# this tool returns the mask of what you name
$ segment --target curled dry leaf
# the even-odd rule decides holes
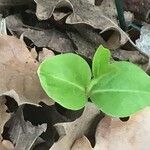
[[[56,0],[46,1],[46,4],[45,1],[37,0],[34,1],[37,3],[36,12],[37,17],[41,20],[45,20],[51,17],[53,10],[54,12],[54,7],[58,4],[59,0]]]
[[[126,38],[123,34],[122,30],[120,30],[116,24],[107,17],[105,15],[101,9],[103,6],[102,7],[98,7],[94,5],[90,1],[84,0],[53,0],[49,1],[39,0],[35,0],[35,1],[37,4],[37,8],[36,13],[38,18],[42,20],[45,20],[49,18],[55,13],[54,10],[58,7],[65,7],[71,9],[72,9],[73,12],[67,17],[66,22],[68,24],[77,24],[84,23],[89,25],[97,29],[104,30],[110,28],[116,28],[117,32],[118,30],[122,36],[123,39],[124,37],[124,41],[121,42],[126,42],[127,39]],[[113,3],[112,5],[114,5],[114,0]],[[104,2],[103,5],[105,4]]]
[[[17,108],[17,104],[16,101],[20,100],[19,99],[17,94],[13,91],[8,91],[10,92],[2,93],[0,96],[0,135],[3,131],[3,128],[6,122],[10,119],[11,115],[9,111],[12,111],[8,109],[10,108],[8,107],[12,107],[12,109],[14,105],[15,107],[13,108]],[[14,102],[9,99],[6,98],[9,97],[12,99],[13,99],[17,100],[15,101]]]
[[[125,33],[112,21],[108,18],[113,18],[107,13],[103,14],[104,10],[101,8],[106,5],[108,11],[108,6],[107,6],[110,2],[106,2],[104,1],[100,7],[93,5],[89,2],[86,8],[87,4],[84,5],[85,2],[81,3],[83,8],[86,9],[89,7],[92,5],[91,9],[93,8],[92,12],[94,13],[92,18],[89,17],[92,15],[88,9],[88,13],[83,15],[80,11],[80,5],[73,6],[71,2],[67,1],[55,1],[51,0],[51,1],[36,0],[37,4],[37,7],[42,6],[45,10],[43,14],[39,13],[41,15],[47,15],[46,18],[51,18],[54,22],[50,22],[47,20],[43,23],[36,19],[32,13],[32,17],[35,18],[34,23],[37,26],[30,26],[23,23],[29,20],[24,20],[22,14],[8,16],[6,19],[7,27],[12,34],[22,35],[21,34],[29,39],[38,47],[48,47],[48,48],[61,53],[70,52],[74,52],[82,55],[87,58],[92,58],[96,48],[101,44],[110,49],[116,49],[122,45],[127,44],[129,49],[138,49],[135,45]],[[64,16],[64,12],[59,11],[63,6],[69,8],[67,12],[67,16],[64,17],[68,19],[72,14],[73,8],[79,9],[79,14],[76,14],[78,19],[81,15],[84,21],[80,22],[80,19],[76,22],[64,23],[64,21],[62,17],[62,12]],[[91,19],[95,17],[95,14],[98,19],[100,15],[107,20],[106,21],[99,19],[98,23]],[[61,22],[61,30],[59,26],[60,21]],[[58,18],[60,17],[63,21],[61,21]],[[114,4],[114,0],[110,5]],[[52,15],[54,16],[54,19],[52,19]],[[45,29],[45,23],[47,27]],[[57,27],[54,24],[58,25]],[[54,8],[58,7],[58,9]],[[50,11],[50,15],[48,15]]]
[[[47,125],[48,124],[43,124],[36,126],[32,125],[32,123],[24,120],[23,109],[24,105],[23,105],[19,107],[17,111],[12,117],[9,121],[8,123],[10,124],[9,132],[10,138],[13,143],[15,146],[15,150],[30,150],[30,149],[34,143],[37,138],[45,131],[46,131]]]
[[[34,59],[32,57],[30,53],[23,42],[20,41],[20,40],[13,37],[7,36],[1,36],[0,39],[0,73],[1,71],[0,77],[0,81],[1,85],[0,89],[0,93],[4,93],[5,92],[13,89],[19,96],[20,100],[20,104],[27,102],[32,103],[38,104],[41,100],[47,103],[51,103],[49,99],[43,91],[40,85],[37,75],[38,62]]]
[[[89,128],[97,115],[99,114],[99,110],[91,103],[88,103],[85,108],[82,115],[79,118],[72,122],[64,123],[60,123],[55,125],[56,128],[60,136],[60,139],[55,143],[54,144],[50,149],[51,150],[60,150],[61,147],[61,150],[70,150],[71,147],[74,141],[75,140],[82,136],[88,132]]]
[[[116,49],[125,44],[130,45],[130,49],[134,49],[139,50],[137,47],[131,40],[126,33],[121,30],[118,26],[117,16],[117,12],[115,6],[115,1],[103,1],[100,6],[97,6],[86,0],[50,0],[52,1],[44,0],[34,0],[37,4],[37,8],[36,13],[38,18],[42,20],[46,20],[52,17],[53,16],[60,16],[57,14],[62,13],[60,8],[64,8],[64,7],[68,10],[65,17],[67,28],[71,26],[73,28],[75,28],[75,30],[73,29],[66,31],[69,36],[70,39],[72,40],[76,47],[75,51],[80,54],[89,57],[88,53],[81,52],[84,50],[83,48],[88,49],[93,52],[94,50],[95,52],[95,46],[97,49],[97,45],[101,43],[110,49]],[[94,31],[89,30],[89,26],[94,29],[92,30]],[[96,30],[98,34],[95,34],[94,30]],[[84,32],[85,34],[89,33],[88,36],[85,36]],[[112,6],[112,10],[110,10],[110,5]],[[84,43],[82,47],[80,43]],[[96,43],[93,41],[95,38]],[[92,57],[90,54],[90,58]],[[69,15],[68,13],[69,10]],[[57,20],[58,22],[58,17]],[[92,38],[92,43],[91,41]]]

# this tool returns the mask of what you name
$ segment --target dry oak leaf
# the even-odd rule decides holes
[[[71,149],[72,150],[92,150],[92,149],[91,145],[89,141],[86,137],[87,136],[84,136],[80,138],[81,139],[76,140]]]
[[[70,150],[72,145],[74,141],[82,136],[87,133],[96,116],[99,115],[100,112],[99,111],[94,104],[90,103],[86,103],[88,104],[86,105],[82,115],[79,118],[72,122],[64,123],[59,123],[55,125],[56,128],[60,136],[60,139],[55,143],[54,144],[50,149],[51,150],[60,150],[61,147],[61,150]]]
[[[150,136],[150,127],[149,129],[150,123],[150,109],[148,106],[147,108],[130,117],[129,121],[123,122],[119,119],[115,118],[105,117],[99,124],[97,128],[96,135],[96,144],[94,150],[100,150],[98,149],[105,150],[113,150],[117,148],[117,149],[126,150],[149,150],[150,148],[150,142],[149,144]]]
[[[10,141],[6,140],[4,140],[0,142],[0,150],[15,150],[13,145]]]
[[[30,3],[33,1],[31,0],[25,0],[27,1],[23,0],[14,0],[16,1],[12,0],[0,0],[0,7],[4,6],[2,7],[11,6],[24,5],[25,4]]]
[[[67,15],[66,19],[66,23],[69,24],[86,24],[92,26],[93,28],[102,30],[101,34],[102,33],[108,30],[113,30],[121,35],[121,40],[120,38],[119,44],[122,45],[126,43],[128,39],[127,35],[119,28],[117,24],[114,23],[114,19],[113,21],[104,14],[100,7],[96,6],[89,1],[85,0],[50,0],[52,1],[46,0],[35,0],[35,1],[37,4],[36,14],[39,19],[41,20],[45,20],[49,19],[53,14],[55,17],[55,13],[54,11],[56,8],[63,7],[71,9],[73,11],[70,11],[70,15],[66,14]]]
[[[96,136],[96,144],[94,148],[93,149],[91,148],[90,150],[116,150],[114,149],[123,150],[149,150],[150,148],[150,142],[149,144],[150,138],[150,127],[149,129],[150,123],[150,107],[148,107],[143,110],[132,116],[130,118],[128,121],[124,122],[117,118],[106,117],[102,119],[97,127],[96,133],[95,138]],[[75,142],[76,143],[72,146],[75,147],[75,148],[81,146],[82,142],[87,143],[86,145],[89,149],[90,148],[90,144],[89,146],[87,139],[86,140],[82,138]],[[78,149],[74,149],[72,150],[76,150]],[[83,149],[79,149],[77,150],[81,150]]]
[[[38,62],[34,59],[32,58],[31,54],[28,50],[23,42],[18,39],[14,37],[8,36],[0,36],[0,73],[1,71],[0,78],[0,93],[4,93],[5,92],[13,89],[19,96],[20,100],[21,100],[19,104],[25,103],[26,102],[34,104],[38,104],[41,100],[42,101],[48,104],[51,103],[49,99],[45,93],[44,93],[42,88],[41,88],[39,80],[37,74]]]
[[[42,51],[39,52],[39,56],[38,59],[40,63],[45,59],[45,58],[54,56],[55,55],[54,52],[46,48],[43,48]]]
[[[8,134],[9,132],[10,139],[15,146],[15,150],[30,150],[32,146],[36,140],[42,133],[46,131],[47,127],[47,124],[45,123],[37,125],[37,126],[32,124],[30,121],[26,121],[24,120],[24,116],[23,111],[24,105],[21,105],[17,110],[12,116],[10,120],[9,121],[10,126],[9,129]]]
[[[70,27],[76,28],[75,33],[71,31],[71,32],[67,31],[67,33],[69,37],[75,45],[76,49],[75,50],[77,54],[83,55],[89,58],[91,58],[91,57],[95,50],[98,46],[97,45],[101,44],[109,48],[110,49],[116,49],[122,46],[125,46],[129,48],[127,49],[140,50],[130,38],[118,25],[117,17],[116,13],[115,4],[114,0],[110,3],[109,1],[104,1],[101,6],[97,6],[90,2],[90,0],[39,0],[35,0],[35,1],[37,5],[36,13],[37,17],[41,20],[46,20],[54,16],[54,20],[55,18],[55,13],[58,17],[59,12],[61,17],[62,10],[58,11],[59,8],[68,8],[66,14],[64,18],[66,21],[66,25]],[[90,32],[91,35],[85,37],[84,39],[84,33],[88,33],[87,29],[89,25],[94,30],[98,32],[98,35],[94,35],[94,38],[93,37],[91,30]],[[92,54],[82,52],[84,47],[85,47],[87,50],[90,46],[89,51],[92,51]],[[113,15],[109,13],[108,13],[110,5],[113,7],[111,12],[113,12]],[[81,25],[86,27],[84,29],[80,27]],[[86,46],[86,45],[89,41],[90,45]],[[93,40],[94,39],[98,42],[95,43]],[[92,41],[92,43],[90,38],[88,37],[92,37]],[[81,43],[83,43],[83,46],[81,47]],[[107,10],[107,13],[104,11],[105,10]],[[54,48],[50,47],[48,47],[52,49]],[[58,51],[58,48],[55,50]],[[81,31],[84,30],[84,32]],[[114,18],[116,19],[111,19]],[[97,39],[98,36],[98,41]],[[105,9],[104,8],[105,5]]]
[[[8,92],[0,94],[0,135],[3,131],[3,128],[6,122],[10,119],[11,115],[10,111],[12,110],[9,110],[9,106],[13,108],[17,108],[18,106],[16,101],[19,101],[19,98],[17,94],[13,91],[8,91]],[[9,99],[5,98],[7,97],[11,98]],[[14,98],[14,102],[13,100]]]

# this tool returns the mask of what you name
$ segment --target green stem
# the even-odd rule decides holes
[[[124,11],[123,4],[123,0],[115,0],[116,7],[117,9],[118,17],[121,29],[125,31],[126,31],[126,24],[124,16]]]

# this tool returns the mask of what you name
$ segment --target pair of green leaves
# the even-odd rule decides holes
[[[125,117],[130,115],[136,112],[145,107],[150,105],[150,78],[145,72],[135,65],[131,63],[127,62],[116,62],[110,63],[110,51],[104,47],[100,46],[97,50],[94,56],[92,66],[92,74],[90,68],[86,61],[81,57],[75,54],[70,53],[58,55],[53,57],[47,58],[40,66],[38,70],[38,74],[41,84],[47,95],[53,99],[58,103],[64,107],[69,109],[76,110],[83,108],[87,102],[89,97],[93,103],[98,106],[100,110],[109,115],[119,117]]]

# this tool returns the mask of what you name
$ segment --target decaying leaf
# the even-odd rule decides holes
[[[0,142],[0,150],[15,150],[13,145],[10,141],[6,140],[4,140]]]
[[[38,59],[40,63],[45,59],[45,58],[54,56],[54,52],[46,48],[43,48],[43,50],[39,52],[39,56]]]
[[[99,111],[93,104],[89,103],[88,103],[85,108],[81,117],[72,122],[64,123],[60,123],[55,125],[56,128],[60,136],[60,139],[52,146],[50,150],[60,150],[60,147],[63,150],[70,150],[71,147],[74,141],[75,140],[87,133],[88,130],[90,130],[89,128],[95,118],[99,113]]]
[[[24,118],[26,121],[30,121],[33,124],[37,126],[37,125],[42,124],[47,124],[47,128],[46,132],[42,133],[42,135],[40,137],[44,140],[38,144],[41,144],[45,143],[44,145],[49,147],[50,148],[58,138],[58,135],[56,130],[54,126],[54,124],[63,122],[67,122],[68,120],[69,119],[59,113],[57,110],[55,105],[53,105],[49,106],[44,103],[41,102],[40,105],[42,106],[38,106],[27,104],[25,105],[23,109],[24,114]],[[39,138],[38,138],[35,145],[36,147],[38,143],[37,142]]]
[[[96,29],[103,30],[107,30],[113,28],[117,30],[121,35],[121,44],[124,44],[127,40],[127,38],[123,32],[116,24],[107,17],[104,14],[102,9],[101,11],[101,7],[98,7],[94,5],[90,2],[85,0],[56,0],[48,1],[39,0],[35,0],[37,4],[37,8],[36,13],[38,18],[42,20],[45,20],[51,17],[53,13],[54,10],[58,7],[66,7],[72,9],[73,11],[66,19],[66,23],[69,24],[81,24],[81,23],[90,25]]]
[[[0,7],[5,6],[10,6],[23,5],[28,3],[32,1],[30,0],[25,0],[27,1],[21,0],[15,0],[15,2],[14,4],[14,0],[1,0],[0,3]]]
[[[138,51],[129,51],[121,49],[119,49],[111,51],[112,53],[113,58],[120,61],[129,61],[133,63],[142,64],[147,64],[148,62],[148,57],[146,57],[143,55]]]
[[[121,30],[118,26],[117,15],[115,7],[115,1],[102,1],[101,6],[97,6],[93,4],[94,3],[89,1],[83,0],[59,0],[55,1],[55,0],[50,1],[46,0],[34,0],[37,4],[37,8],[36,13],[37,17],[42,20],[46,20],[52,17],[59,16],[59,12],[61,15],[61,8],[65,8],[69,11],[67,11],[67,15],[65,16],[66,22],[67,28],[66,26],[67,31],[66,31],[70,38],[73,42],[75,46],[74,50],[78,53],[87,57],[91,58],[92,56],[89,57],[89,51],[95,51],[95,46],[96,48],[98,44],[102,44],[111,49],[116,49],[126,44],[130,49],[134,49],[139,50],[137,47],[131,40],[126,33]],[[109,8],[111,4],[112,8],[112,12]],[[68,25],[70,29],[70,25],[72,27],[71,28],[68,32]],[[88,48],[90,50],[86,53],[85,53]],[[59,21],[57,17],[56,21]],[[84,51],[83,53],[84,49],[86,49],[85,52]]]
[[[96,144],[94,148],[91,147],[87,138],[83,137],[75,141],[74,146],[73,144],[72,150],[77,150],[78,147],[81,147],[82,149],[82,145],[85,144],[88,150],[113,150],[117,148],[117,149],[126,150],[134,150],[132,149],[141,150],[149,150],[150,146],[149,142],[150,136],[150,128],[149,130],[150,122],[150,108],[148,107],[143,110],[132,116],[131,116],[129,120],[125,122],[123,122],[119,119],[116,118],[106,117],[102,119],[97,127],[96,133],[95,138],[96,136]]]
[[[39,47],[48,47],[53,50],[55,51],[62,52],[72,52],[74,51],[73,47],[73,43],[71,41],[65,33],[66,32],[62,32],[56,29],[57,28],[53,28],[49,30],[40,31],[39,29],[39,31],[35,30],[29,30],[24,32],[23,35],[28,38],[32,41],[33,41],[34,44]]]
[[[35,60],[36,58],[37,60],[38,54],[35,47],[33,47],[33,49],[32,47],[30,51],[32,56]]]
[[[59,6],[58,4],[60,4],[60,6],[65,6],[69,6],[70,4],[68,0],[50,0],[52,1],[45,0],[47,1],[41,0],[36,0],[34,1],[38,4],[36,10],[36,14],[39,19],[44,20],[45,20],[51,17],[54,10],[57,5]]]
[[[68,36],[69,36],[69,37],[73,42],[75,44],[76,48],[74,49],[76,53],[86,57],[88,58],[92,58],[94,54],[97,47],[101,44],[105,45],[105,46],[107,45],[105,41],[104,41],[102,37],[99,33],[98,31],[94,30],[91,26],[84,24],[78,24],[76,25],[72,25],[69,30],[66,31]]]
[[[117,10],[116,9],[115,0],[110,0],[112,1],[108,0],[102,0],[101,4],[99,6],[100,11],[101,9],[102,14],[108,17],[109,18],[117,24],[118,24],[117,17]]]
[[[65,0],[63,1],[53,1],[55,0],[50,1],[36,0],[37,6],[37,15],[41,20],[45,20],[47,22],[40,22],[32,13],[32,16],[34,19],[30,26],[26,24],[27,20],[25,20],[21,14],[8,16],[6,19],[7,26],[10,32],[18,36],[22,35],[26,37],[32,41],[37,47],[48,47],[48,48],[61,53],[70,52],[74,52],[84,56],[87,58],[92,58],[94,52],[97,47],[101,44],[110,49],[116,49],[125,44],[127,44],[129,49],[137,49],[136,45],[131,41],[127,34],[120,29],[115,22],[109,19],[115,17],[108,14],[102,9],[105,5],[109,8],[109,2],[103,2],[101,6],[96,6],[92,4],[92,2],[81,0],[77,1],[77,2]],[[62,11],[65,6],[67,11]],[[114,1],[110,3],[114,6]],[[42,7],[44,9],[38,9],[38,7]],[[82,13],[83,10],[88,13]],[[113,14],[117,12],[114,9]],[[50,21],[46,20],[46,19],[50,18]],[[44,27],[46,23],[46,28]],[[65,20],[67,21],[65,24]]]
[[[26,102],[38,104],[41,101],[45,101],[46,103],[50,103],[49,99],[43,91],[40,85],[37,75],[38,62],[34,59],[32,57],[30,53],[26,47],[25,44],[20,41],[20,40],[13,37],[7,36],[1,36],[0,39],[0,73],[1,71],[0,77],[0,81],[1,85],[0,89],[0,93],[4,93],[5,92],[13,89],[19,96],[20,100],[20,104]]]
[[[88,139],[84,136],[80,138],[81,139],[76,140],[71,149],[72,150],[90,150],[94,149],[92,148],[90,143]]]
[[[5,18],[7,27],[10,32],[12,33],[12,31],[18,31],[18,33],[22,32],[21,33],[26,29],[26,27],[23,23],[21,19],[21,15],[19,14],[15,15],[11,15]]]
[[[97,128],[96,135],[96,144],[94,149],[97,150],[101,147],[101,150],[109,150],[116,149],[116,145],[117,147],[117,149],[126,150],[134,150],[132,149],[141,150],[149,150],[150,146],[149,142],[150,136],[150,128],[149,130],[150,122],[150,109],[149,107],[145,109],[132,116],[131,116],[129,120],[125,122],[123,122],[119,119],[115,118],[105,117],[99,124]]]
[[[110,19],[103,15],[100,9],[96,6],[89,3],[85,0],[70,0],[71,5],[72,3],[73,10],[74,12],[70,15],[67,17],[66,23],[71,24],[81,23],[85,23],[90,25],[94,27],[95,28],[101,28],[99,29],[103,30],[107,28],[112,27],[112,26],[117,27]]]
[[[24,105],[20,106],[16,113],[13,115],[10,121],[11,125],[10,126],[9,132],[10,138],[13,143],[15,146],[15,150],[19,150],[22,149],[26,150],[30,150],[30,149],[37,138],[45,131],[46,131],[47,125],[48,124],[44,124],[36,126],[32,125],[32,123],[24,120],[23,109]]]
[[[2,93],[0,96],[0,135],[3,131],[3,128],[6,122],[10,119],[11,115],[11,113],[9,112],[14,111],[9,109],[13,108],[11,109],[16,109],[17,107],[17,102],[15,102],[18,101],[18,95],[13,91],[8,91],[10,92]],[[11,100],[13,99],[17,100],[15,101],[13,101]],[[12,99],[9,99],[7,98],[9,97]]]

